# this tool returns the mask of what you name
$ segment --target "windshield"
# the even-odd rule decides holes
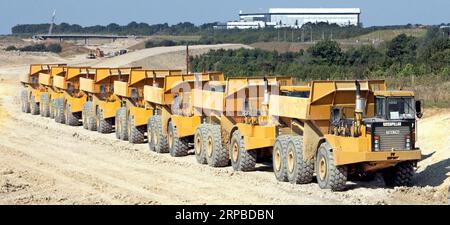
[[[387,112],[388,119],[396,120],[397,119],[414,119],[415,117],[415,111],[413,102],[413,98],[407,97],[393,97],[391,98],[387,98],[386,104]]]
[[[377,97],[375,105],[375,113],[377,117],[385,118],[391,120],[410,119],[414,119],[415,117],[414,99],[411,97],[387,97],[389,98],[381,97]]]

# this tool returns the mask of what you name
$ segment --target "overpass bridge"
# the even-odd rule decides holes
[[[43,34],[39,35],[34,35],[33,38],[34,39],[40,40],[55,39],[59,40],[61,42],[68,39],[73,40],[84,40],[86,45],[87,44],[89,39],[109,39],[113,41],[113,42],[117,40],[117,39],[121,39],[136,38],[136,36],[127,36],[111,35],[107,35],[87,34]]]

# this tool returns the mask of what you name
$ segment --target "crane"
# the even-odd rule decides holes
[[[52,15],[52,18],[48,34],[51,35],[53,30],[53,27],[55,23],[56,15],[56,9],[55,9]]]

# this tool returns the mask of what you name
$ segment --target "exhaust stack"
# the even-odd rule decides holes
[[[362,132],[361,131],[362,120],[363,118],[366,106],[365,105],[365,99],[361,97],[361,88],[360,84],[356,79],[355,83],[356,87],[356,93],[355,112],[355,118],[353,132],[353,136],[356,137],[360,136]]]

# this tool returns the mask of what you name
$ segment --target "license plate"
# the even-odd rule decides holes
[[[387,130],[386,133],[386,135],[399,135],[400,134],[400,130]]]

